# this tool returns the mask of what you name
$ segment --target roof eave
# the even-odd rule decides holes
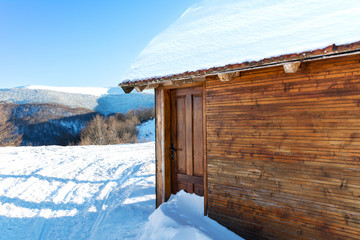
[[[216,67],[178,74],[159,77],[153,77],[144,79],[124,81],[118,85],[123,89],[125,93],[130,93],[134,88],[140,92],[145,89],[155,88],[162,84],[170,82],[174,84],[177,82],[191,82],[204,81],[206,76],[215,75],[223,73],[228,73],[251,70],[255,69],[271,67],[299,61],[302,62],[311,61],[320,59],[337,57],[346,55],[357,54],[360,52],[360,41],[351,44],[337,45],[334,44],[324,48],[311,51],[283,55],[275,57],[267,58],[257,61],[238,63],[240,64],[231,64],[220,67]]]

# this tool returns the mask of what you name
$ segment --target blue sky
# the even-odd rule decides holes
[[[152,38],[165,29],[180,16],[186,9],[200,0],[183,0],[179,1],[165,0],[107,0],[103,1],[81,0],[0,0],[0,88],[4,88],[29,85],[70,86],[95,86],[108,87],[115,86],[119,83],[131,64]]]

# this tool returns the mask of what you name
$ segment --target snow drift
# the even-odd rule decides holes
[[[197,239],[208,240],[213,239],[219,240],[223,239],[232,240],[240,240],[241,238],[235,234],[208,217],[204,216],[204,199],[194,194],[185,193],[182,189],[180,192],[170,197],[169,201],[163,204],[149,217],[149,221],[146,225],[144,231],[137,237],[142,240],[170,240]]]

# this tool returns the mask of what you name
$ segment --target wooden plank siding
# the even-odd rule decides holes
[[[207,185],[208,189],[207,200],[209,216],[245,238],[252,239],[360,239],[360,55],[349,56],[302,63],[297,73],[287,75],[281,66],[242,72],[228,82],[221,82],[217,76],[211,76],[206,79],[206,97]]]

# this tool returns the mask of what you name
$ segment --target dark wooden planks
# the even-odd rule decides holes
[[[171,144],[174,148],[174,155],[172,170],[172,192],[174,194],[182,189],[190,193],[195,193],[201,196],[204,195],[204,153],[203,149],[204,144],[203,129],[203,86],[199,87],[181,88],[171,90]]]
[[[170,138],[170,115],[165,113],[170,113],[170,96],[168,91],[162,87],[160,87],[155,89],[156,118],[155,130],[156,134],[156,195],[156,207],[160,206],[160,204],[167,200],[170,196],[171,192],[171,163],[169,158]]]
[[[220,82],[216,76],[208,77],[206,83],[206,115],[208,210],[208,215],[241,235],[250,239],[360,239],[360,76],[360,55],[303,63],[296,74],[284,74],[282,67],[277,67],[243,72],[228,82]]]

